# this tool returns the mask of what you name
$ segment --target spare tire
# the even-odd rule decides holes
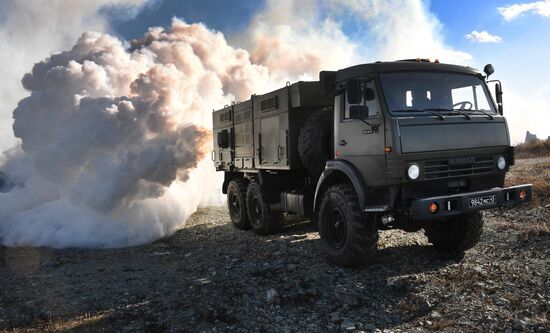
[[[324,170],[326,161],[332,158],[332,133],[331,129],[333,114],[331,108],[325,108],[314,113],[307,119],[300,131],[298,142],[298,150],[303,166],[315,177],[319,177]]]

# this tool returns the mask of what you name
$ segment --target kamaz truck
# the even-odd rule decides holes
[[[506,120],[503,116],[502,91],[500,81],[487,81],[494,70],[491,65],[485,66],[483,73],[469,67],[432,62],[423,58],[390,62],[379,62],[359,65],[335,71],[321,71],[319,81],[289,83],[280,89],[261,95],[252,95],[249,100],[235,103],[213,112],[214,149],[212,153],[216,169],[225,173],[222,189],[226,194],[229,214],[234,226],[240,229],[252,229],[261,236],[278,231],[285,215],[300,215],[317,224],[324,250],[329,261],[346,266],[363,266],[376,251],[379,229],[397,228],[412,232],[423,229],[430,243],[444,252],[461,253],[475,245],[480,239],[483,229],[482,210],[528,202],[532,196],[531,184],[504,187],[505,175],[515,161]],[[494,98],[489,89],[489,82],[494,83]]]

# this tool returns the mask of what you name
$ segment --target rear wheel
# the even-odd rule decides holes
[[[244,178],[239,178],[230,181],[228,185],[227,192],[227,198],[228,208],[231,219],[234,226],[239,229],[244,230],[250,229],[250,224],[247,213],[246,204],[246,195],[248,183]]]
[[[353,187],[348,184],[339,184],[331,187],[326,191],[321,204],[319,212],[319,230],[324,249],[326,253],[328,260],[339,265],[356,267],[365,265],[376,250],[377,246],[378,236],[376,217],[373,215],[363,213],[359,207],[357,196]]]
[[[246,200],[249,220],[252,228],[258,235],[266,235],[274,233],[279,229],[282,218],[282,213],[279,211],[272,210],[266,201],[259,184],[253,181],[248,185]]]
[[[480,211],[475,213],[462,215],[445,220],[437,221],[432,222],[425,226],[425,234],[428,238],[429,242],[442,251],[454,253],[461,253],[475,246],[479,241],[483,232],[483,217]]]

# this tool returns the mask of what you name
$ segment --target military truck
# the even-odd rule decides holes
[[[474,246],[479,240],[483,230],[482,210],[528,202],[532,196],[531,184],[504,187],[505,174],[515,162],[506,120],[503,116],[502,89],[499,80],[487,81],[494,70],[491,65],[485,66],[483,74],[473,68],[418,59],[389,62],[379,62],[359,65],[335,71],[321,71],[319,81],[289,83],[283,88],[261,95],[253,95],[249,100],[232,104],[213,112],[214,149],[212,153],[216,169],[225,173],[222,189],[227,196],[229,214],[234,226],[240,229],[253,229],[257,234],[266,235],[278,231],[285,214],[307,217],[318,225],[321,240],[328,260],[341,265],[358,266],[366,264],[376,249],[379,229],[398,228],[412,232],[424,229],[429,241],[441,251],[460,253]],[[490,92],[488,83],[494,84],[494,99]]]

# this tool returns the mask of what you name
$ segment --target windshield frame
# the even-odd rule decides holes
[[[411,110],[392,110],[388,104],[386,91],[383,80],[385,75],[409,73],[428,74],[444,74],[466,76],[473,78],[479,81],[488,103],[490,110],[463,109],[457,108],[446,110],[437,110],[436,112],[446,116],[460,115],[457,111],[465,113],[468,115],[483,115],[483,112],[490,114],[492,116],[499,116],[495,102],[484,79],[481,75],[470,74],[461,72],[432,70],[402,70],[396,71],[379,72],[377,81],[379,88],[379,94],[382,98],[379,100],[384,103],[383,108],[387,111],[389,115],[399,117],[399,116],[414,117],[420,116],[421,117],[434,116],[429,107],[423,110],[411,108]]]

